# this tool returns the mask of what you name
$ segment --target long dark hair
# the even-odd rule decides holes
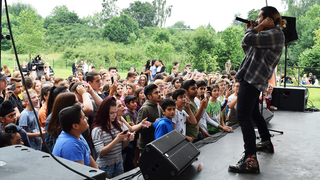
[[[105,132],[110,134],[113,140],[116,136],[116,135],[111,133],[111,124],[118,130],[121,132],[122,132],[121,126],[119,122],[116,120],[115,119],[112,123],[109,116],[110,111],[110,107],[116,107],[116,100],[114,97],[110,96],[103,100],[98,109],[93,120],[92,127],[91,129],[93,129],[97,127],[101,127],[102,131],[106,131]]]
[[[49,123],[47,131],[48,133],[49,134],[55,137],[58,137],[62,130],[59,120],[59,112],[66,107],[71,106],[75,103],[76,103],[76,95],[73,93],[69,92],[65,92],[58,95],[55,100],[52,109],[52,114]]]
[[[65,86],[61,86],[57,87],[53,86],[50,91],[50,92],[47,104],[47,115],[48,117],[50,113],[51,113],[53,105],[55,100],[58,95],[59,94],[63,92],[66,92],[67,91],[67,87]]]
[[[145,70],[149,70],[150,68],[150,62],[152,61],[148,60],[145,66]]]

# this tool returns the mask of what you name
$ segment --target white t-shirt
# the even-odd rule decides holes
[[[173,123],[175,123],[175,129],[183,135],[186,135],[186,118],[189,116],[184,110],[180,111],[176,109],[175,117],[172,120]]]
[[[229,96],[227,105],[228,105],[232,102],[237,98],[234,93],[233,94]],[[236,103],[234,107],[236,110],[237,103]]]
[[[84,75],[87,71],[88,73],[88,65],[86,64],[83,65],[83,69]]]

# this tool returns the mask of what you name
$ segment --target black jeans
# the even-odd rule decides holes
[[[237,111],[236,116],[242,131],[243,137],[244,142],[245,154],[250,155],[256,153],[256,137],[253,126],[252,119],[254,121],[258,129],[260,136],[263,141],[269,140],[271,136],[267,127],[264,119],[259,110],[259,99],[260,93],[258,89],[251,85],[247,81],[241,80],[237,100]]]

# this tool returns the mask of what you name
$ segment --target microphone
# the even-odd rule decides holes
[[[248,20],[237,17],[236,18],[235,20],[239,21],[243,23],[250,24],[250,21]],[[252,25],[257,26],[257,23],[255,22],[252,23],[254,24]]]

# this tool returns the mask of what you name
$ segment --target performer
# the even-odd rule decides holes
[[[240,80],[240,86],[238,94],[237,107],[237,118],[242,131],[245,151],[243,156],[236,165],[230,165],[228,171],[240,173],[260,173],[259,164],[257,160],[256,151],[263,151],[273,153],[274,151],[269,132],[264,119],[259,111],[259,99],[260,91],[265,92],[267,88],[268,82],[272,75],[274,70],[280,59],[285,41],[285,38],[281,28],[285,24],[285,20],[282,20],[280,15],[276,8],[270,6],[266,6],[261,9],[256,22],[258,24],[255,28],[253,25],[253,21],[246,25],[246,31],[243,39],[241,43],[245,56],[236,75],[236,79]],[[260,134],[261,142],[256,145],[256,138],[254,128],[251,119],[251,117],[256,124]]]

